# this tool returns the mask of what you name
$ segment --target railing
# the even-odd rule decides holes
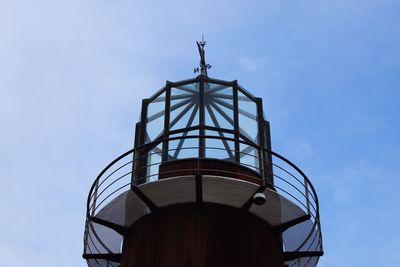
[[[313,186],[305,174],[291,162],[277,153],[258,147],[251,143],[218,136],[182,136],[162,140],[155,144],[148,144],[129,151],[120,156],[110,163],[96,178],[89,192],[87,204],[87,215],[84,239],[84,255],[121,254],[122,235],[97,224],[93,219],[97,213],[117,197],[126,192],[133,186],[158,180],[160,176],[166,174],[159,171],[166,151],[160,147],[163,143],[178,140],[203,138],[207,140],[224,140],[228,142],[240,142],[240,146],[248,148],[240,151],[232,149],[227,154],[227,147],[217,147],[205,146],[206,158],[214,158],[230,161],[250,169],[264,177],[260,182],[269,187],[295,204],[310,216],[309,220],[294,226],[282,233],[284,251],[297,252],[323,252],[319,214],[319,206],[317,194]],[[285,263],[290,266],[315,266],[319,257],[303,257],[297,260],[291,260]],[[179,147],[170,147],[167,151],[169,155],[175,155],[178,148],[183,155],[190,155],[189,151],[196,151],[200,147],[183,145]],[[101,258],[91,260],[90,266],[118,266],[118,263],[107,262],[111,265],[101,265]],[[240,153],[240,162],[235,162],[232,158],[220,156]],[[231,171],[216,170],[226,176],[231,178]],[[183,159],[182,156],[167,160],[174,160]],[[197,168],[192,171],[202,171]],[[273,184],[271,179],[266,177],[273,177]],[[272,157],[272,162],[267,159]]]

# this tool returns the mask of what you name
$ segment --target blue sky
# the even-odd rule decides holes
[[[400,193],[400,159],[399,155],[400,95],[400,2],[387,0],[289,1],[206,1],[181,0],[167,1],[82,0],[0,0],[0,7],[0,254],[3,266],[58,267],[85,266],[81,256],[86,197],[93,179],[108,162],[132,147],[135,123],[139,117],[141,101],[163,86],[166,80],[174,81],[194,77],[193,68],[199,63],[195,43],[204,33],[207,40],[207,61],[214,67],[208,72],[211,77],[237,81],[255,95],[263,98],[266,116],[271,123],[273,148],[300,166],[310,178],[319,193],[325,254],[320,261],[320,267],[355,266],[400,266]]]

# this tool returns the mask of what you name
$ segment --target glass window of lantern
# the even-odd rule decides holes
[[[208,158],[214,158],[234,161],[235,157],[234,147],[234,142],[224,138],[232,138],[234,134],[206,130],[205,135],[209,137],[205,139],[205,156]],[[214,136],[216,138],[211,138]]]
[[[239,90],[238,91],[238,109],[239,125],[239,129],[240,133],[244,139],[248,139],[258,145],[258,131],[259,131],[258,127],[257,104],[253,100],[248,97]]]
[[[186,128],[200,124],[199,123],[199,116],[198,112],[199,108],[199,83],[195,83],[191,84],[176,87],[171,88],[170,113],[170,117],[169,126],[170,130],[174,130]]]
[[[233,112],[234,108],[233,101],[233,92],[232,88],[222,85],[210,83],[205,83],[204,88],[205,117],[205,121],[206,125],[218,128],[230,129],[234,128]]]
[[[164,125],[165,111],[165,92],[164,92],[148,104],[147,109],[147,119],[146,130],[145,143],[149,143],[153,141],[159,137],[163,134]]]

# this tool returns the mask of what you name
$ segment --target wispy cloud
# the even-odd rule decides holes
[[[244,71],[251,72],[255,72],[260,71],[264,69],[266,64],[265,63],[265,59],[263,58],[257,58],[251,57],[253,58],[247,57],[240,57],[238,61],[239,63],[239,64]]]
[[[213,66],[211,73],[219,78],[236,79],[256,95],[263,97],[267,115],[271,120],[273,146],[310,172],[320,193],[327,254],[320,266],[340,266],[337,259],[348,259],[342,240],[349,236],[348,243],[352,250],[357,246],[357,260],[346,266],[368,266],[371,262],[382,267],[398,265],[399,259],[394,239],[398,238],[393,221],[384,219],[398,213],[398,167],[392,165],[398,155],[398,96],[398,61],[386,59],[399,57],[398,18],[398,5],[394,0],[370,3],[342,1],[331,3],[318,2],[287,4],[280,1],[182,1],[127,1],[123,0],[51,1],[4,0],[0,5],[0,213],[4,215],[0,221],[0,252],[5,266],[66,266],[86,266],[81,256],[86,195],[95,176],[109,161],[132,146],[134,126],[139,117],[141,101],[163,86],[166,79],[177,80],[192,77],[192,68],[198,64],[198,57],[194,42],[204,33],[209,44],[207,54]],[[370,243],[361,241],[378,226],[387,243],[378,236],[368,236]],[[370,260],[373,243],[384,247],[374,260]],[[383,85],[387,89],[385,94],[376,94]],[[373,150],[367,150],[374,144],[380,144]]]

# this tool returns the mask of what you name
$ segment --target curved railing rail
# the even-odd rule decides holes
[[[186,139],[198,139],[200,136],[181,136],[161,140],[154,144],[147,144],[128,151],[111,162],[96,178],[89,192],[87,203],[87,214],[84,238],[84,254],[88,260],[89,266],[118,266],[118,256],[112,257],[121,253],[122,233],[118,233],[104,226],[95,221],[95,217],[98,212],[116,198],[137,184],[149,183],[158,180],[160,175],[166,174],[160,172],[159,167],[162,162],[164,150],[158,145],[164,142]],[[252,149],[238,151],[234,149],[229,149],[232,154],[239,153],[241,161],[236,163],[261,174],[265,178],[261,181],[266,185],[274,189],[277,193],[291,201],[309,215],[309,220],[296,225],[282,233],[282,237],[285,251],[305,253],[310,252],[323,252],[322,239],[319,215],[319,204],[317,194],[309,179],[296,165],[277,153],[244,141],[217,136],[201,136],[206,139],[224,140],[230,142],[239,142],[241,146],[248,146]],[[315,266],[318,260],[318,256],[303,256],[297,259],[288,259],[286,263],[289,266]],[[232,159],[223,157],[227,151],[227,147],[205,146],[207,153],[206,158],[214,158],[232,161]],[[198,150],[199,147],[182,145],[179,150],[186,152]],[[233,174],[228,171],[218,170],[228,177]],[[169,154],[175,154],[174,151],[178,149],[173,147],[167,150]],[[266,176],[273,177],[273,185],[271,182]],[[143,159],[147,163],[141,166]],[[267,170],[264,166],[270,166]]]

